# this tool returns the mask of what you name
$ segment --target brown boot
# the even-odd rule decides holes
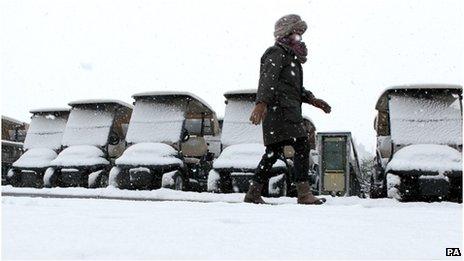
[[[297,192],[298,194],[297,199],[297,203],[300,204],[314,204],[318,205],[323,204],[326,200],[323,198],[320,199],[314,196],[311,191],[310,187],[309,182],[305,181],[307,182],[300,182],[296,184]]]
[[[249,203],[261,204],[265,204],[265,202],[261,196],[261,192],[263,187],[263,184],[255,182],[252,182],[249,187],[249,189],[245,196],[244,201],[244,202]]]

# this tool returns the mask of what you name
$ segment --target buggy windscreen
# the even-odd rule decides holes
[[[458,145],[462,144],[462,118],[460,106],[460,101],[457,95],[446,92],[441,92],[413,91],[415,92],[395,93],[390,95],[389,105],[391,129],[391,136],[394,143],[399,145],[418,144],[443,144]]]
[[[95,106],[91,106],[75,107],[71,110],[64,134],[62,144],[66,146],[81,145],[105,146],[106,145],[115,114],[114,110],[114,106],[108,105],[99,105]]]
[[[251,143],[263,143],[262,126],[260,125],[254,125],[250,122],[249,118],[254,106],[254,102],[253,101],[237,99],[229,99],[225,109],[225,113],[223,123],[221,139],[222,145],[227,146],[236,144]]]
[[[36,114],[32,116],[31,122],[24,142],[24,149],[39,148],[48,148],[54,150],[59,149],[61,145],[61,141],[63,136],[63,132],[65,129],[67,118],[62,116],[56,116],[52,114]]]
[[[179,141],[185,117],[181,105],[173,102],[164,102],[149,100],[137,100],[129,125],[126,140],[130,143],[152,142],[155,143],[174,143]]]

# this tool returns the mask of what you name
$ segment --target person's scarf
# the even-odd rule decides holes
[[[308,51],[306,46],[304,42],[300,41],[293,41],[288,37],[280,37],[276,39],[277,43],[288,49],[290,49],[295,54],[297,58],[300,63],[305,63],[307,60]]]

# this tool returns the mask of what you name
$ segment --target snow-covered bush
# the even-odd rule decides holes
[[[360,169],[361,175],[359,176],[359,180],[361,188],[361,189],[364,193],[368,193],[371,183],[371,178],[373,174],[374,176],[375,166],[375,158],[371,156],[369,157],[365,157],[360,160]]]

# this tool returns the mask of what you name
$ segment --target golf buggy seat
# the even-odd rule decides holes
[[[208,148],[207,143],[204,137],[198,136],[193,136],[195,137],[191,137],[185,142],[181,143],[181,149],[183,156],[184,154],[184,159],[186,163],[191,163],[195,164],[200,162],[200,158],[208,153]]]

